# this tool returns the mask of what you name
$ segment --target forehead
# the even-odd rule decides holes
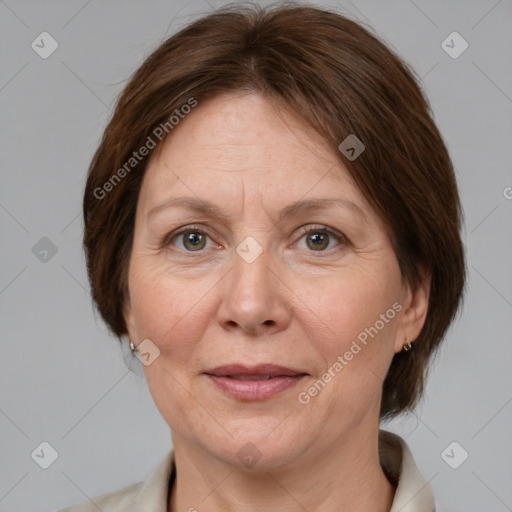
[[[287,111],[280,111],[268,100],[257,94],[232,95],[225,94],[199,103],[173,130],[160,149],[160,153],[154,153],[147,167],[140,198],[143,202],[147,202],[146,212],[155,203],[167,197],[174,192],[222,202],[226,204],[243,196],[254,195],[272,204],[286,198],[298,199],[308,195],[318,197],[338,194],[365,202],[340,159],[319,135],[310,128],[297,116]]]

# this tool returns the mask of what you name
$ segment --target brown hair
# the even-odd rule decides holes
[[[133,75],[118,99],[115,110],[90,165],[83,203],[85,228],[84,244],[92,296],[101,315],[113,333],[119,337],[127,333],[122,307],[128,293],[127,274],[133,236],[136,205],[148,158],[139,156],[138,148],[149,147],[150,139],[159,146],[172,131],[171,117],[185,111],[183,106],[226,92],[257,92],[299,114],[306,123],[319,133],[340,157],[358,186],[388,227],[402,275],[414,289],[420,282],[423,268],[432,274],[428,314],[424,326],[411,351],[395,355],[383,385],[381,418],[394,416],[403,411],[413,409],[422,394],[428,363],[453,319],[462,299],[466,270],[460,231],[462,215],[454,171],[447,149],[433,120],[430,107],[420,88],[414,71],[366,28],[338,13],[314,7],[293,5],[257,6],[227,6],[195,21],[162,43],[143,63]],[[353,161],[344,157],[337,147],[352,133],[366,145],[365,151]]]

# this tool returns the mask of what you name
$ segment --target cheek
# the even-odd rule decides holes
[[[196,281],[180,279],[174,275],[152,266],[142,258],[138,261],[134,259],[130,287],[132,307],[138,336],[140,340],[148,338],[158,346],[161,355],[152,364],[144,367],[145,377],[152,397],[163,418],[176,430],[182,432],[192,432],[194,428],[186,411],[196,411],[195,420],[208,424],[209,417],[198,419],[203,413],[202,408],[198,409],[191,393],[188,372],[192,372],[197,365],[196,361],[203,335],[213,311],[211,301],[207,292],[214,286],[217,280],[206,277]]]
[[[189,360],[190,356],[207,325],[211,307],[207,292],[214,286],[216,281],[210,277],[205,276],[196,282],[189,279],[180,279],[158,268],[152,268],[147,261],[134,259],[130,283],[130,292],[132,307],[137,333],[140,340],[148,338],[158,346],[163,356],[172,356],[166,358],[166,365],[168,361],[172,366],[178,366]]]
[[[318,338],[318,350],[322,352],[323,360],[329,369],[340,355],[346,359],[353,371],[359,372],[363,368],[370,369],[378,375],[385,373],[394,352],[394,339],[398,313],[396,309],[400,295],[400,277],[395,268],[389,268],[387,272],[382,272],[345,276],[341,279],[331,281],[323,294],[325,298],[323,306],[319,309],[321,317],[329,328],[327,337]]]
[[[359,424],[371,408],[376,408],[382,392],[382,384],[393,356],[395,327],[398,314],[393,307],[399,296],[395,279],[379,279],[375,274],[364,278],[353,276],[331,282],[328,287],[323,289],[323,303],[316,306],[323,321],[323,333],[328,326],[328,335],[320,335],[320,331],[308,332],[319,360],[323,361],[323,368],[300,390],[299,403],[306,404],[303,412],[311,418],[316,417],[335,418],[341,430]],[[388,321],[382,320],[381,314]]]

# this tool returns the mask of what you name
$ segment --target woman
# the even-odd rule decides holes
[[[173,447],[148,480],[69,508],[65,511],[227,511],[231,510],[429,512],[436,510],[432,490],[418,470],[404,440],[379,428],[380,421],[414,408],[422,394],[428,363],[457,312],[464,288],[465,268],[460,232],[461,212],[453,166],[425,99],[408,66],[364,27],[338,14],[306,5],[266,8],[228,7],[194,22],[163,43],[135,73],[118,100],[116,109],[90,166],[84,199],[85,245],[90,283],[97,308],[113,333],[128,343],[142,363],[152,397],[172,432]]]

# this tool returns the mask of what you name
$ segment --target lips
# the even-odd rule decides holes
[[[229,365],[223,365],[207,371],[206,373],[210,375],[234,378],[238,380],[261,380],[283,376],[291,376],[305,375],[305,372],[298,371],[288,368],[271,364],[262,364],[250,367],[237,364],[233,364]]]
[[[239,400],[260,400],[269,398],[295,385],[308,374],[301,371],[272,364],[262,364],[252,367],[237,364],[220,366],[209,370],[205,373],[214,384],[223,392]]]

